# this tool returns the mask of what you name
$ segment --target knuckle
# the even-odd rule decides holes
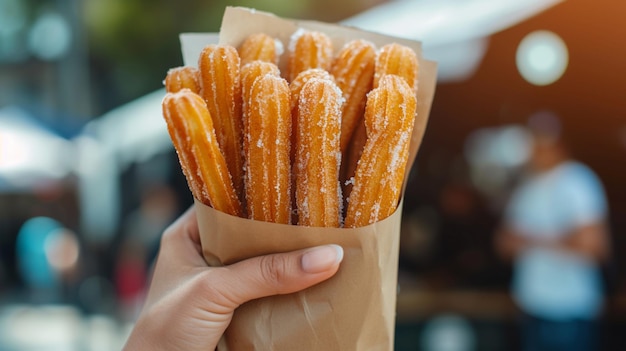
[[[181,240],[184,236],[192,230],[191,226],[188,222],[182,221],[180,217],[179,219],[170,224],[163,232],[161,239],[161,244],[168,242]]]
[[[288,265],[286,261],[279,256],[275,255],[270,255],[268,256],[263,256],[261,259],[261,270],[262,278],[268,283],[279,288],[284,281],[288,271]]]
[[[215,279],[213,275],[211,269],[198,275],[194,281],[191,289],[193,293],[213,299],[221,295],[216,287],[214,283]]]
[[[173,240],[177,235],[178,231],[176,226],[174,225],[177,223],[172,223],[174,224],[169,225],[164,231],[161,237],[161,244],[163,244]]]
[[[206,301],[211,301],[213,308],[218,308],[222,307],[231,310],[237,307],[240,303],[229,293],[229,289],[225,289],[223,284],[220,284],[221,280],[219,272],[222,268],[213,268],[215,269],[210,269],[203,272],[196,277],[190,290],[192,296],[201,296]]]
[[[168,243],[172,241],[171,236],[173,236],[166,231],[164,231],[160,239],[159,248],[160,246],[160,251],[162,251],[164,247],[168,247],[169,246]]]

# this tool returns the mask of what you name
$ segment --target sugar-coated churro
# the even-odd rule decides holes
[[[326,34],[320,32],[312,31],[299,30],[293,34],[290,40],[289,49],[289,81],[293,81],[297,76],[301,72],[311,68],[321,68],[327,71],[331,69],[333,50],[332,42]]]
[[[292,148],[291,153],[292,175],[292,189],[296,189],[297,174],[298,170],[296,166],[296,151],[297,139],[299,134],[298,129],[298,109],[300,92],[305,83],[314,78],[323,79],[332,81],[333,79],[329,72],[320,68],[312,68],[301,72],[290,84],[291,98],[292,133]],[[295,191],[292,195],[293,202],[295,203]]]
[[[241,196],[243,189],[243,163],[242,140],[243,127],[241,117],[240,60],[235,47],[224,45],[208,45],[201,53],[198,64],[200,73],[201,94],[213,119],[218,142],[226,160],[237,194]]]
[[[193,92],[197,94],[200,90],[199,74],[197,69],[193,67],[187,66],[183,66],[170,69],[167,73],[166,78],[164,82],[165,86],[167,92],[177,92],[185,88],[189,89]]]
[[[364,40],[354,40],[346,44],[338,54],[334,61],[330,72],[334,78],[336,83],[343,93],[345,101],[343,105],[342,112],[341,145],[341,152],[345,155],[354,131],[362,117],[365,105],[367,93],[371,90],[376,58],[376,50],[373,44]]]
[[[402,45],[397,43],[392,43],[384,46],[379,50],[376,61],[373,86],[374,88],[378,87],[380,81],[384,75],[390,74],[397,75],[405,79],[414,93],[417,91],[418,75],[419,65],[416,53],[408,47]]]
[[[280,56],[283,50],[282,43],[275,39],[264,33],[255,33],[248,36],[240,46],[238,51],[241,59],[241,64],[242,66],[248,63],[258,60],[277,64]]]
[[[167,124],[169,133],[179,157],[182,168],[194,196],[202,202],[220,211],[237,216],[241,216],[242,208],[233,186],[232,180],[227,168],[225,160],[218,145],[214,131],[212,118],[202,98],[188,89],[183,89],[176,93],[168,93],[162,103],[164,117]]]
[[[291,107],[292,115],[297,116],[298,112],[299,95],[302,88],[304,84],[313,78],[325,79],[328,80],[333,81],[333,78],[328,71],[320,68],[313,68],[302,71],[298,74],[295,79],[292,80],[290,84],[291,98]]]
[[[349,199],[345,223],[345,227],[358,227],[367,225],[383,219],[391,215],[396,208],[398,203],[404,177],[412,131],[415,119],[416,105],[416,95],[404,79],[395,75],[387,75],[380,78],[379,87],[368,94],[365,116],[365,121],[367,132],[367,140],[357,167],[353,188]]]
[[[247,113],[244,142],[246,166],[245,189],[249,218],[257,220],[287,224],[291,223],[291,186],[290,153],[291,133],[290,96],[288,84],[283,78],[278,77],[270,72],[256,79],[250,91],[249,101],[246,105]]]
[[[280,73],[279,68],[274,64],[267,62],[257,60],[249,63],[242,66],[241,71],[241,79],[242,103],[243,123],[246,124],[247,112],[247,104],[250,98],[250,93],[253,85],[257,78],[262,77],[267,74],[271,74],[279,77]]]
[[[295,140],[298,136],[298,109],[300,92],[305,83],[314,78],[323,79],[332,81],[333,79],[329,72],[323,69],[317,68],[312,68],[301,72],[290,84],[291,98],[292,131],[293,129],[294,140],[291,159],[293,165],[295,162]]]
[[[341,189],[339,185],[338,176],[341,159],[341,154],[339,150],[339,139],[342,99],[340,90],[332,81],[325,79],[311,78],[302,88],[299,95],[298,134],[296,141],[296,204],[298,215],[298,224],[306,226],[339,227],[341,222]]]

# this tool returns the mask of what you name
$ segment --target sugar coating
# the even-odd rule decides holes
[[[328,36],[320,32],[312,31],[304,31],[297,30],[291,37],[289,45],[289,74],[290,80],[294,80],[300,72],[304,71],[311,68],[322,68],[329,71],[332,61],[332,42]]]
[[[317,68],[312,68],[299,73],[296,77],[290,84],[290,89],[292,97],[291,102],[292,114],[297,117],[297,109],[299,102],[300,92],[305,83],[307,83],[310,79],[315,78],[331,80],[332,81],[333,79],[329,72],[323,69]]]
[[[299,27],[290,37],[290,41],[288,47],[289,52],[293,53],[295,50],[297,42],[302,35],[307,32],[304,28]]]
[[[163,102],[164,114],[170,134],[177,150],[183,171],[188,179],[189,184],[195,197],[221,211],[234,215],[239,215],[241,210],[240,204],[233,187],[232,179],[226,168],[226,163],[220,152],[213,134],[213,125],[204,102],[199,96],[187,89],[183,89],[175,94],[168,93]]]
[[[277,57],[279,57],[284,53],[285,49],[283,43],[279,40],[274,38],[275,50]]]
[[[199,67],[202,87],[201,92],[211,116],[214,120],[214,126],[218,143],[226,161],[229,171],[232,175],[237,193],[243,190],[243,161],[241,148],[242,142],[242,125],[241,112],[237,109],[241,107],[237,101],[241,96],[240,73],[240,60],[236,50],[232,46],[220,45],[209,45],[203,50],[199,62]]]
[[[246,178],[246,196],[249,206],[251,218],[259,220],[281,223],[290,223],[291,215],[291,197],[290,193],[291,181],[289,158],[291,127],[291,116],[289,112],[289,88],[287,82],[273,73],[269,72],[257,78],[250,89],[248,105],[248,116],[246,121],[245,138],[246,144],[254,142],[255,147],[245,146],[248,171]]]
[[[333,81],[316,77],[312,77],[303,84],[298,97],[298,135],[296,149],[296,196],[300,225],[329,226],[337,227],[341,225],[341,190],[338,178],[341,156],[339,149],[339,132],[341,120],[341,92]]]
[[[403,78],[393,75],[387,75],[381,79],[379,87],[369,93],[366,109],[365,120],[368,138],[364,147],[362,156],[358,163],[355,178],[349,182],[354,184],[350,197],[345,225],[351,227],[373,223],[386,217],[395,210],[400,192],[408,155],[408,149],[412,133],[416,104],[415,96],[408,84]]]
[[[355,183],[355,178],[353,177],[351,177],[347,180],[346,180],[344,184],[347,186],[350,185],[354,185]]]

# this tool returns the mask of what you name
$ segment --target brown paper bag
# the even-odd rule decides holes
[[[234,217],[212,209],[196,201],[196,207],[204,257],[210,265],[230,264],[251,257],[272,253],[284,252],[330,243],[341,245],[344,250],[344,259],[337,274],[330,279],[299,293],[264,298],[246,303],[236,310],[232,321],[219,345],[218,350],[228,351],[259,350],[342,350],[393,350],[394,336],[398,257],[402,202],[392,216],[375,224],[357,229],[304,227],[269,223]],[[219,36],[220,43],[238,46],[250,33],[263,32],[281,40],[286,49],[291,35],[299,28],[322,31],[331,36],[338,51],[346,41],[359,38],[368,39],[379,47],[394,41],[413,48],[420,59],[420,71],[417,114],[410,150],[404,186],[423,136],[434,92],[436,77],[436,64],[421,58],[421,47],[419,43],[330,24],[308,21],[285,20],[269,14],[243,8],[227,8]],[[204,45],[214,42],[215,35],[183,34],[181,40],[186,65],[195,65],[199,53]],[[281,63],[283,71],[287,54],[283,56]]]

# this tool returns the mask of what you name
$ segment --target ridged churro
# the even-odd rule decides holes
[[[329,72],[323,69],[317,68],[312,68],[301,72],[290,84],[291,98],[292,129],[294,134],[294,139],[298,138],[298,109],[300,92],[305,83],[314,78],[323,79],[332,81],[333,79]],[[292,165],[295,160],[295,140],[294,142],[292,153]]]
[[[304,84],[299,94],[298,135],[296,139],[296,204],[298,215],[298,224],[304,226],[339,227],[341,222],[341,189],[339,185],[338,176],[341,159],[339,140],[341,117],[341,105],[342,99],[340,89],[330,80],[314,78]]]
[[[290,39],[289,50],[289,81],[293,81],[297,77],[299,73],[311,68],[320,68],[329,71],[333,60],[333,49],[332,42],[326,34],[314,31],[306,31],[301,29],[295,32]]]
[[[367,225],[383,219],[392,214],[397,207],[404,177],[412,131],[415,119],[416,107],[416,95],[404,79],[395,75],[387,75],[380,78],[379,87],[368,94],[365,115],[365,121],[367,132],[367,140],[357,167],[354,184],[348,203],[348,207],[345,222],[345,227],[358,227]]]
[[[247,104],[250,98],[250,93],[253,85],[257,78],[262,77],[267,74],[271,74],[279,77],[280,73],[279,69],[275,64],[258,60],[249,63],[242,66],[241,71],[241,79],[242,103],[243,123],[246,124],[247,112]]]
[[[251,219],[287,224],[291,223],[291,179],[290,164],[291,134],[290,91],[286,81],[270,72],[256,79],[250,91],[250,97],[247,106],[244,145],[246,165],[245,191],[248,208],[248,214]]]
[[[384,45],[379,51],[376,60],[373,88],[377,88],[383,76],[389,74],[397,75],[405,79],[414,93],[417,91],[418,75],[419,65],[416,53],[408,47],[395,43]]]
[[[241,196],[243,189],[243,163],[242,140],[243,127],[241,117],[240,59],[235,48],[227,45],[209,45],[201,53],[199,60],[199,67],[201,86],[201,94],[213,119],[218,142],[226,160],[237,194]]]
[[[187,66],[183,66],[170,69],[167,74],[164,82],[166,91],[171,93],[180,91],[185,88],[189,89],[194,93],[198,94],[200,90],[199,73],[197,69],[193,67]]]
[[[373,44],[364,40],[354,40],[346,44],[338,54],[334,61],[330,72],[334,78],[336,83],[343,93],[345,101],[342,110],[341,149],[342,154],[345,154],[354,131],[357,125],[362,118],[366,100],[367,93],[371,90],[376,58],[376,50]]]
[[[298,170],[296,166],[296,151],[297,139],[299,134],[298,127],[298,109],[300,92],[305,83],[314,78],[332,81],[333,79],[329,72],[320,68],[312,68],[301,72],[290,84],[291,98],[292,133],[292,148],[291,153],[292,175],[292,189],[296,189],[297,174]],[[293,202],[295,203],[295,191],[292,195]]]
[[[167,124],[169,133],[179,157],[181,166],[194,196],[202,202],[220,211],[237,216],[241,216],[242,208],[236,193],[223,156],[218,145],[214,131],[212,118],[202,98],[188,89],[183,89],[176,93],[168,93],[162,103],[164,117]]]
[[[328,71],[320,68],[313,68],[303,71],[297,75],[295,79],[291,81],[290,85],[291,97],[291,108],[292,114],[297,116],[299,97],[300,92],[305,83],[313,78],[324,79],[332,81],[334,80]]]
[[[246,64],[257,60],[278,64],[279,58],[283,50],[282,43],[275,39],[264,33],[255,33],[248,36],[240,46],[238,50],[242,66]]]

